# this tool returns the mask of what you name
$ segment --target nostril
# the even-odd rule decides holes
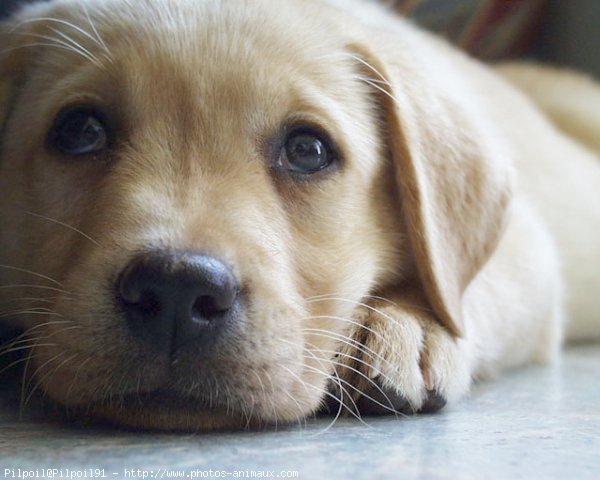
[[[150,283],[145,282],[144,271],[140,272],[138,265],[134,264],[129,266],[122,274],[118,283],[118,293],[123,305],[128,309],[136,312],[136,317],[149,318],[157,316],[161,310],[162,306],[159,296]]]
[[[132,259],[122,272],[117,282],[118,298],[131,328],[137,334],[169,345],[175,350],[186,343],[202,340],[206,342],[216,339],[217,333],[229,327],[238,295],[238,283],[230,268],[222,262],[212,257],[191,252],[169,251],[146,252]],[[172,342],[165,342],[166,338],[171,338]]]
[[[226,312],[229,308],[222,308],[218,306],[215,296],[199,296],[193,304],[192,309],[192,317],[196,320],[209,320],[213,317],[222,312]]]
[[[129,312],[135,312],[135,319],[153,319],[160,315],[163,305],[158,295],[150,290],[145,290],[132,295],[120,295],[122,306]]]
[[[118,293],[120,297],[125,303],[132,304],[137,304],[141,302],[143,296],[148,294],[148,288],[143,282],[143,273],[140,272],[140,266],[138,262],[131,262],[120,275],[117,283]]]
[[[139,300],[136,302],[131,302],[145,318],[154,318],[161,312],[162,306],[160,301],[156,294],[151,291],[143,291],[140,296]]]

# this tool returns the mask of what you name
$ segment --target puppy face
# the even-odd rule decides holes
[[[153,2],[135,7],[122,0],[91,1],[85,9],[76,1],[60,0],[28,10],[11,29],[2,104],[4,119],[0,173],[1,205],[0,257],[3,300],[13,302],[13,321],[28,332],[30,388],[40,387],[49,397],[75,411],[80,409],[122,424],[147,427],[204,429],[293,420],[318,409],[334,369],[332,360],[351,323],[356,304],[378,287],[399,281],[412,266],[404,234],[392,166],[378,131],[378,114],[372,88],[361,80],[361,65],[338,25],[310,12],[308,2],[249,2],[242,7],[234,2]],[[188,284],[200,276],[211,288],[183,298]],[[195,312],[191,319],[174,312],[183,303]]]
[[[333,389],[350,398],[365,380],[383,392],[369,376],[375,371],[399,397],[407,395],[417,409],[423,405],[425,378],[419,371],[429,353],[422,326],[446,339],[447,353],[462,330],[462,294],[491,255],[501,235],[512,184],[510,165],[471,98],[466,78],[453,74],[448,58],[468,69],[475,68],[450,50],[366,2],[352,3],[356,19],[333,7],[338,0],[273,2],[155,1],[133,7],[127,0],[57,0],[30,8],[3,29],[5,39],[0,60],[0,187],[4,195],[0,204],[0,301],[11,307],[1,314],[26,332],[15,347],[26,351],[25,399],[38,388],[70,410],[132,426],[197,430],[295,420],[315,411]],[[379,315],[377,331],[369,326],[373,306],[384,295],[392,314]],[[383,363],[394,372],[384,378],[374,363]],[[453,363],[440,353],[444,366]]]

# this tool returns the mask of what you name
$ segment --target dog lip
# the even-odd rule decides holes
[[[195,430],[199,427],[204,430],[221,430],[226,429],[237,430],[251,426],[240,412],[200,397],[193,397],[168,389],[158,389],[153,391],[137,393],[130,393],[112,396],[87,408],[72,408],[73,418],[78,418],[87,423],[97,422],[127,428],[162,431],[186,431]]]
[[[127,394],[118,398],[119,402],[123,402],[125,405],[142,407],[147,406],[169,408],[173,407],[207,411],[217,410],[214,408],[210,408],[207,404],[208,402],[200,396],[185,395],[172,390],[165,389],[153,390],[155,391]]]

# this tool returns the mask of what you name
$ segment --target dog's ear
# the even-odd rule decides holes
[[[402,210],[415,257],[418,275],[417,284],[421,285],[428,303],[439,320],[455,335],[463,334],[462,299],[464,291],[495,249],[503,230],[507,206],[511,197],[513,173],[511,168],[480,121],[476,109],[470,103],[469,90],[436,63],[433,71],[413,52],[402,53],[399,45],[389,49],[378,46],[369,50],[362,45],[353,48],[363,71],[362,79],[372,87],[382,124],[382,136],[392,157]]]

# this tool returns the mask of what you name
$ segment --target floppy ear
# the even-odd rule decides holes
[[[493,252],[503,231],[506,209],[511,196],[512,169],[496,146],[497,140],[491,137],[478,115],[476,106],[469,104],[471,95],[460,79],[452,79],[452,72],[438,66],[448,59],[427,58],[427,64],[413,52],[422,52],[417,44],[412,52],[402,52],[402,47],[394,42],[394,49],[377,46],[377,51],[368,51],[363,45],[356,48],[364,71],[368,70],[367,82],[373,87],[383,123],[382,134],[392,156],[402,209],[415,258],[419,279],[427,300],[441,323],[457,336],[463,333],[462,296],[466,288]]]

